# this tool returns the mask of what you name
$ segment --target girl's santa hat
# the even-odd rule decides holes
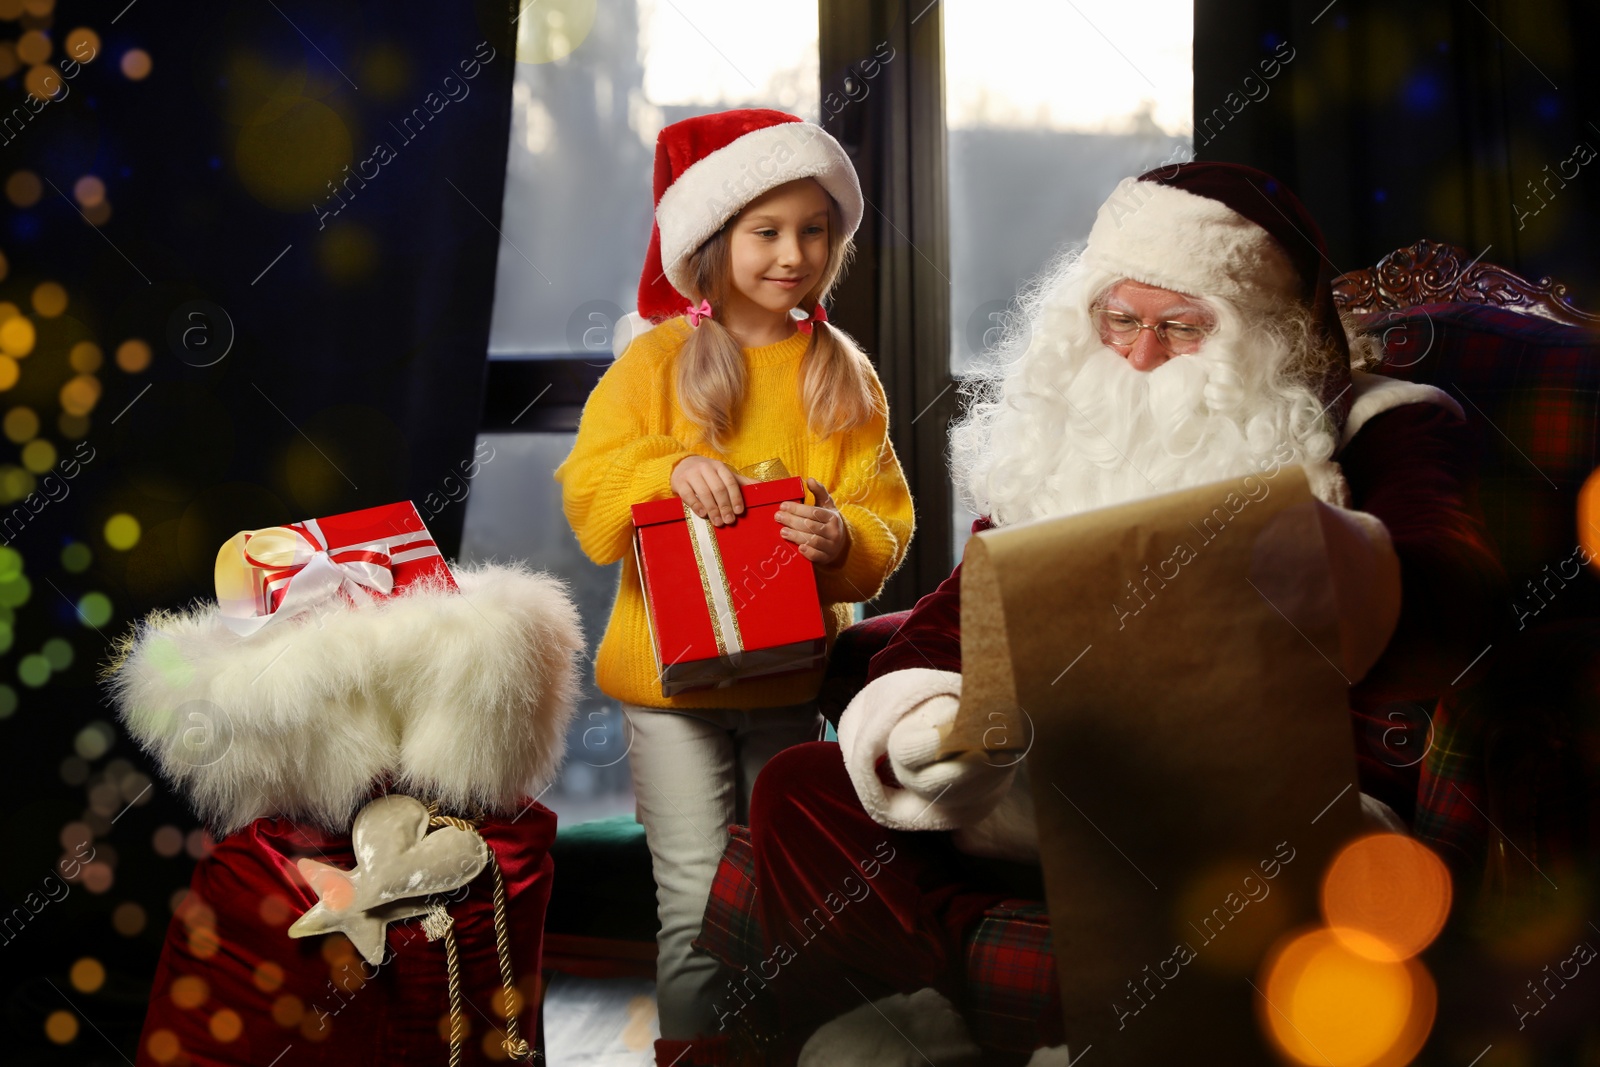
[[[856,172],[842,146],[821,127],[784,112],[766,109],[740,109],[689,118],[663,128],[657,139],[654,172],[655,223],[638,290],[638,313],[654,323],[683,312],[690,281],[687,265],[689,256],[752,200],[785,183],[807,177],[816,179],[839,205],[845,236],[852,236],[862,220],[864,203]]]
[[[1328,360],[1317,388],[1336,426],[1343,426],[1352,398],[1348,342],[1331,295],[1332,270],[1319,227],[1295,194],[1271,176],[1248,166],[1216,162],[1194,162],[1161,167],[1120,183],[1099,211],[1082,258],[1087,264],[1139,282],[1200,297],[1223,297],[1249,310],[1265,310],[1295,302],[1309,309],[1325,341]]]

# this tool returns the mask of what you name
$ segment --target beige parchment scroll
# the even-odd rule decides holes
[[[1027,754],[1070,1053],[1091,1048],[1096,1065],[1180,1062],[1273,1063],[1257,1014],[1274,1010],[1259,994],[1261,961],[1274,939],[1317,918],[1316,886],[1333,851],[1360,830],[1353,745],[1332,585],[1316,507],[1302,468],[1294,466],[1083,514],[979,533],[965,551],[962,586],[963,691],[961,709],[944,747],[953,757],[1011,763]]]

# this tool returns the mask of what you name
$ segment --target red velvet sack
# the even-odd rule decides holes
[[[291,939],[285,931],[318,900],[294,865],[304,855],[341,868],[356,867],[348,834],[334,834],[284,818],[262,818],[222,840],[197,866],[188,892],[168,928],[137,1057],[137,1067],[263,1067],[267,1065],[442,1064],[448,1061],[450,1027],[445,941],[428,941],[418,920],[390,923],[384,961],[370,967],[342,934]],[[522,1039],[535,1039],[543,923],[554,867],[548,851],[556,831],[556,816],[533,802],[519,817],[485,819],[479,829],[504,873],[512,965]],[[505,1063],[502,985],[493,920],[493,874],[487,869],[446,905],[455,922],[467,1038],[463,1045],[463,1064]]]

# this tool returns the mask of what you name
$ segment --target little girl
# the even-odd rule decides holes
[[[639,288],[639,313],[660,325],[637,337],[597,384],[586,404],[573,450],[554,474],[563,487],[564,510],[584,552],[599,565],[624,560],[618,594],[595,661],[598,687],[621,703],[633,731],[629,756],[639,813],[652,854],[661,925],[658,942],[659,1064],[719,1063],[727,1054],[726,1010],[735,1008],[714,960],[693,949],[730,823],[744,821],[754,777],[775,752],[821,734],[815,700],[822,672],[789,673],[663,697],[632,548],[631,504],[678,495],[715,526],[735,522],[743,510],[740,486],[755,479],[740,472],[774,459],[805,481],[817,504],[786,502],[779,509],[782,533],[814,567],[830,641],[852,619],[851,603],[870,600],[902,559],[913,531],[912,501],[887,433],[887,405],[871,364],[847,335],[826,324],[821,304],[848,259],[864,207],[857,177],[841,146],[821,128],[779,111],[746,109],[690,118],[661,130],[655,160],[656,225]]]

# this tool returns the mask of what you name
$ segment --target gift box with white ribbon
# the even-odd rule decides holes
[[[632,505],[636,555],[664,697],[697,687],[723,687],[741,679],[818,667],[825,661],[825,628],[813,565],[783,536],[776,518],[780,502],[805,499],[804,479],[792,477],[743,485],[744,512],[732,524],[716,526],[696,515],[677,497]]]
[[[438,581],[453,588],[457,585],[434,540],[411,501],[405,501],[277,527],[240,531],[219,549],[214,571],[222,622],[243,637],[339,597],[357,604],[393,595],[416,581]]]

